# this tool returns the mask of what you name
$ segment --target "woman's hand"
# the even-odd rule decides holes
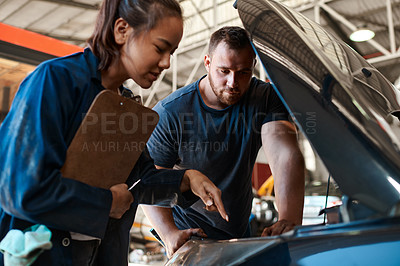
[[[111,187],[110,190],[112,193],[113,201],[112,199],[112,204],[109,216],[112,218],[120,219],[123,215],[130,207],[133,201],[133,197],[131,192],[128,189],[128,185],[124,184],[118,184]]]
[[[200,172],[196,170],[187,170],[185,173],[181,183],[180,190],[184,192],[191,189],[194,194],[200,197],[205,204],[208,211],[218,211],[223,219],[228,222],[229,218],[224,208],[221,197],[221,192],[205,175]]]

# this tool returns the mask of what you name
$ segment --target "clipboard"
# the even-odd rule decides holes
[[[129,175],[145,147],[148,140],[152,132],[158,123],[159,117],[157,113],[151,109],[143,106],[132,99],[119,95],[111,90],[104,90],[96,96],[74,137],[67,151],[66,160],[61,170],[63,177],[74,179],[93,186],[107,189],[116,184],[125,183]]]

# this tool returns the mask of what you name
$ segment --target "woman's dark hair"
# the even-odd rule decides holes
[[[234,26],[227,26],[219,29],[212,34],[210,40],[208,52],[210,56],[212,54],[220,42],[225,42],[229,48],[235,50],[239,50],[250,47],[251,48],[250,38],[246,30],[240,27]]]
[[[119,18],[123,19],[134,29],[135,35],[143,31],[148,31],[155,27],[158,21],[166,17],[173,16],[182,18],[182,11],[179,3],[175,0],[104,0],[100,9],[92,36],[88,39],[87,43],[93,52],[99,59],[99,70],[106,70],[110,65],[112,61],[119,53],[119,47],[114,38],[114,27],[115,21]]]

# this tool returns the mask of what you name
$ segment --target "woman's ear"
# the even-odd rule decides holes
[[[115,42],[120,45],[124,45],[127,40],[128,36],[129,25],[124,19],[120,18],[119,18],[115,21],[114,28],[114,34]]]

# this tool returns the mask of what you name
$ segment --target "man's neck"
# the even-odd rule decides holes
[[[212,109],[221,110],[227,107],[226,105],[222,104],[216,96],[210,85],[209,80],[207,75],[206,77],[202,79],[199,83],[199,86],[200,96],[205,104]]]

